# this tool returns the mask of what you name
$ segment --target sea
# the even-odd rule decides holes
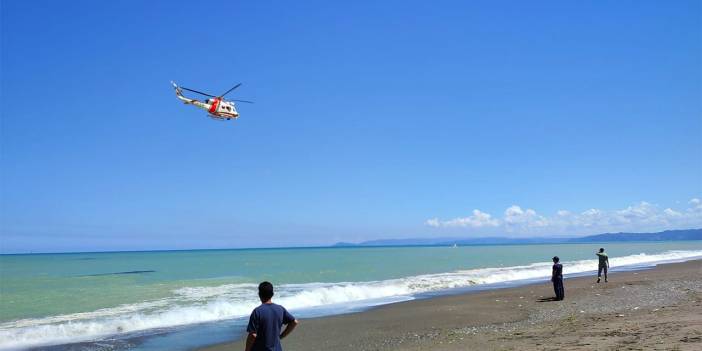
[[[355,312],[390,303],[527,284],[548,282],[551,271],[551,257],[559,255],[567,277],[596,274],[597,262],[595,251],[604,246],[610,256],[611,272],[644,269],[663,263],[702,259],[702,241],[675,242],[502,245],[391,247],[341,247],[121,252],[0,255],[0,350],[190,350],[209,345],[235,340],[242,336],[251,310],[258,305],[257,286],[260,281],[271,281],[275,286],[275,302],[283,305],[299,319]]]

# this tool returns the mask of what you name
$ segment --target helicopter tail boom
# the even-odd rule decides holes
[[[203,109],[208,110],[210,109],[211,105],[199,101],[195,99],[191,99],[186,97],[182,94],[182,88],[172,81],[171,82],[175,90],[177,98],[182,101],[184,102],[182,103],[194,105]]]

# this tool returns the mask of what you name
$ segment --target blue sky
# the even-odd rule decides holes
[[[536,2],[325,2],[209,2],[205,4],[171,1],[40,1],[29,10],[21,1],[2,1],[2,90],[0,231],[3,252],[314,245],[381,238],[502,235],[521,236],[586,234],[612,230],[654,230],[702,225],[702,48],[700,1]],[[230,97],[255,100],[257,104],[239,106],[240,120],[222,124],[176,99],[168,81],[217,94],[240,82],[245,84]]]

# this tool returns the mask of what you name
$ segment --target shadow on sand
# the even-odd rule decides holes
[[[539,302],[550,302],[561,301],[554,297],[548,297],[546,298],[540,298],[536,301]]]

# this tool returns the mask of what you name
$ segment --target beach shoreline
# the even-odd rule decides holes
[[[610,282],[597,284],[595,276],[569,278],[565,280],[566,296],[565,301],[550,301],[554,290],[549,282],[455,295],[441,296],[384,305],[361,312],[302,320],[297,330],[283,342],[284,349],[289,351],[321,349],[346,350],[457,350],[472,349],[531,350],[567,349],[571,350],[646,349],[667,349],[692,350],[702,347],[702,259],[678,263],[662,264],[650,269],[614,273],[610,273]],[[197,349],[203,351],[244,350],[243,340]]]

